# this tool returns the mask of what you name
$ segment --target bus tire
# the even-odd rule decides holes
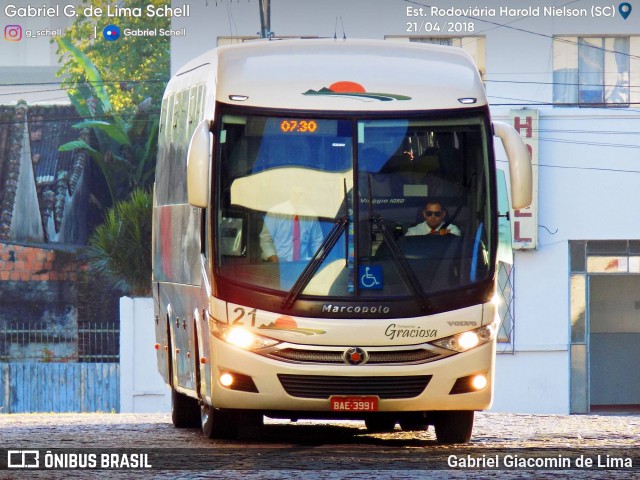
[[[385,414],[376,414],[365,419],[365,425],[367,429],[368,433],[386,433],[393,432],[395,428],[396,423],[396,419]]]
[[[237,420],[233,412],[216,409],[208,405],[201,405],[200,425],[203,433],[207,438],[214,439],[232,439],[237,437]]]
[[[447,444],[468,443],[471,437],[474,420],[474,411],[439,411],[433,413],[433,422],[438,443]]]
[[[198,415],[199,411],[198,401],[192,398],[178,392],[173,387],[171,390],[171,416],[174,427],[179,428],[197,428],[200,424],[200,420]]]

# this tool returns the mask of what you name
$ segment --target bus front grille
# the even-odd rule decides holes
[[[343,351],[306,350],[290,348],[279,350],[277,350],[270,353],[269,356],[282,360],[295,362],[308,363],[339,364],[344,363],[343,356]]]
[[[334,395],[367,396],[377,396],[381,399],[401,399],[417,397],[424,391],[431,379],[432,375],[406,376],[334,376],[278,374],[281,385],[290,396],[302,398],[327,399]]]
[[[444,357],[441,353],[422,348],[407,350],[369,350],[366,364],[384,365],[401,364],[416,364],[429,362]],[[347,364],[344,358],[345,350],[331,350],[288,348],[270,351],[267,355],[272,358],[284,361],[299,363],[332,364]]]

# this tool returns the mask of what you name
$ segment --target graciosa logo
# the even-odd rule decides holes
[[[334,83],[328,87],[324,87],[317,90],[310,89],[302,94],[308,96],[317,95],[339,97],[346,97],[359,98],[367,100],[369,99],[381,101],[392,101],[396,100],[401,101],[412,99],[408,96],[388,93],[371,92],[367,92],[365,88],[360,84],[352,81],[340,81]]]

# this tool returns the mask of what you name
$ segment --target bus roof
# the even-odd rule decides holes
[[[216,99],[224,103],[258,107],[285,108],[293,110],[396,111],[444,109],[454,109],[487,104],[484,88],[477,68],[468,54],[459,48],[416,43],[375,40],[306,40],[279,40],[248,42],[240,45],[226,46],[215,49],[184,66],[176,76],[192,71],[205,63],[210,65],[209,75],[215,75]]]

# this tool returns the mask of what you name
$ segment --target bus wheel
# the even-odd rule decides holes
[[[388,416],[384,414],[376,414],[378,415],[371,416],[365,419],[365,425],[369,433],[386,433],[394,431],[396,422],[395,418]]]
[[[471,437],[474,420],[474,411],[439,411],[433,413],[433,420],[437,441],[442,444],[468,443]]]
[[[208,405],[201,405],[200,425],[205,436],[211,439],[231,439],[236,437],[237,433],[237,417],[232,412],[216,409]]]
[[[177,428],[197,428],[199,425],[199,420],[198,416],[199,408],[198,401],[192,398],[177,392],[173,387],[171,393],[171,412],[173,425]]]

